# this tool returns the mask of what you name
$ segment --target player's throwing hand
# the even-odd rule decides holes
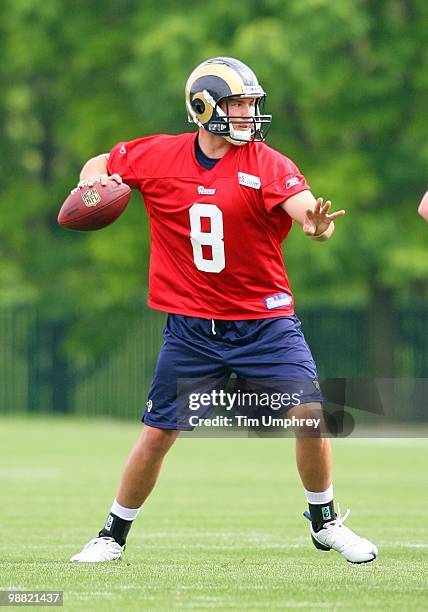
[[[329,227],[332,221],[338,217],[345,215],[345,210],[341,210],[330,214],[328,212],[331,206],[331,201],[327,200],[323,206],[323,198],[319,197],[316,201],[314,209],[309,208],[307,209],[303,225],[303,232],[309,236],[319,236],[325,232]]]
[[[76,191],[76,190],[81,188],[92,187],[96,182],[100,182],[103,186],[107,185],[108,181],[113,180],[119,184],[123,183],[122,178],[119,174],[115,174],[109,175],[106,172],[98,176],[92,176],[80,181],[75,189],[72,190],[72,192]]]

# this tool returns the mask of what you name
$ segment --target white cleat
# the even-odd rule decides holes
[[[349,508],[343,517],[340,516],[340,509],[338,505],[338,514],[335,520],[325,523],[322,529],[316,533],[313,529],[312,522],[310,527],[313,544],[317,548],[324,551],[334,550],[343,555],[348,562],[356,564],[371,562],[378,556],[378,549],[373,543],[366,539],[359,536],[343,524],[350,513]],[[309,512],[305,512],[304,516],[310,520]]]
[[[121,559],[125,547],[121,547],[112,537],[97,537],[90,540],[84,547],[81,552],[73,556],[70,560],[72,562],[76,562],[93,563],[117,560]]]

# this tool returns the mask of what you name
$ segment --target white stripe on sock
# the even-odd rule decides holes
[[[323,492],[312,492],[304,489],[305,495],[308,503],[315,504],[327,504],[333,500],[333,485],[331,484],[327,490]]]
[[[127,508],[122,506],[118,503],[116,499],[115,499],[112,505],[110,512],[121,518],[125,520],[131,521],[135,519],[140,509],[141,508],[133,509]]]

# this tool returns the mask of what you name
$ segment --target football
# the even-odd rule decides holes
[[[58,219],[58,223],[65,228],[73,230],[86,231],[97,230],[106,227],[115,221],[124,211],[131,197],[131,190],[129,186],[123,183],[119,184],[113,180],[109,180],[106,185],[102,185],[98,180],[91,186],[77,188],[72,191],[64,202],[59,212]]]

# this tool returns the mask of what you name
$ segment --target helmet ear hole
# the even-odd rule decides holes
[[[197,98],[191,102],[192,107],[197,114],[203,114],[205,110],[205,104],[201,99]]]

